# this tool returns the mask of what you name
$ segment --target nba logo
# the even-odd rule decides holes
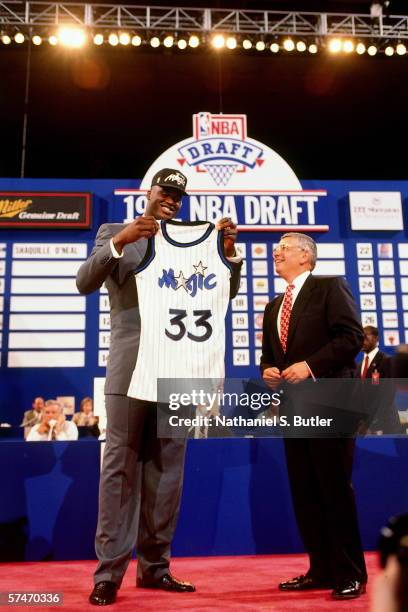
[[[211,135],[210,134],[210,113],[206,112],[202,112],[198,114],[199,137],[203,137]]]

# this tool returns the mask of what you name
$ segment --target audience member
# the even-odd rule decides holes
[[[84,397],[81,401],[80,406],[80,411],[75,413],[72,420],[76,424],[79,429],[79,433],[80,437],[86,436],[90,436],[99,437],[100,433],[98,425],[99,420],[98,416],[93,414],[93,402],[92,398],[88,397]],[[85,431],[80,428],[86,428]]]
[[[32,408],[24,412],[23,422],[21,423],[21,427],[24,427],[24,437],[26,440],[30,431],[33,426],[40,422],[41,418],[41,412],[44,407],[44,397],[36,397],[32,403]]]
[[[56,440],[65,441],[78,439],[78,430],[76,425],[71,421],[67,421],[62,411],[61,405],[55,400],[51,399],[46,401],[44,407],[41,412],[41,419],[39,423],[33,426],[27,437],[27,441],[39,441]]]
[[[379,350],[379,333],[377,328],[373,326],[367,326],[363,328],[364,334],[363,347],[364,357],[362,361],[357,367],[357,373],[364,383],[364,393],[363,398],[367,415],[363,428],[359,433],[382,434],[400,434],[404,432],[401,425],[397,408],[395,404],[395,387],[392,377],[392,358]]]

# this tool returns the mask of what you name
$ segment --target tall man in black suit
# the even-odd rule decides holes
[[[366,433],[389,434],[400,434],[404,433],[399,417],[398,411],[394,402],[395,390],[392,378],[392,358],[378,349],[379,333],[377,328],[373,326],[365,326],[363,346],[364,358],[357,366],[357,374],[364,382],[363,394],[366,416],[364,427]]]
[[[266,306],[264,317],[261,368],[265,382],[272,388],[300,383],[308,379],[352,377],[355,366],[354,358],[362,347],[363,332],[357,316],[355,303],[347,283],[340,277],[314,277],[311,273],[315,266],[317,254],[316,244],[309,236],[298,233],[284,234],[274,253],[276,271],[288,284],[284,295],[278,296]],[[312,589],[333,589],[332,596],[336,599],[353,599],[364,593],[367,576],[358,525],[351,475],[355,441],[353,437],[327,438],[285,437],[286,458],[296,518],[310,561],[310,568],[306,574],[281,583],[278,588],[285,591],[302,591]]]

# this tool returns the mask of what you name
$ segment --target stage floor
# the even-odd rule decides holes
[[[227,557],[176,558],[171,561],[172,572],[177,576],[195,583],[198,592],[190,594],[174,594],[135,588],[136,562],[131,563],[117,598],[117,604],[106,609],[125,611],[150,610],[165,612],[178,610],[203,611],[226,610],[273,610],[279,612],[298,610],[319,612],[328,611],[360,612],[369,610],[369,596],[374,576],[379,570],[376,553],[368,553],[366,557],[369,575],[368,594],[350,602],[334,602],[330,597],[330,591],[312,591],[304,593],[281,593],[277,587],[278,581],[303,573],[307,570],[306,555],[274,555]],[[0,591],[53,592],[62,592],[64,597],[63,607],[41,605],[33,608],[37,610],[60,609],[65,611],[96,610],[95,606],[88,604],[87,599],[92,588],[92,574],[97,564],[93,561],[5,563],[1,565],[0,580]],[[12,609],[20,609],[19,605]]]

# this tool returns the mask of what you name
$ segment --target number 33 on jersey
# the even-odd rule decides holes
[[[168,221],[162,221],[158,232],[149,242],[148,255],[135,272],[141,320],[141,336],[136,365],[128,392],[128,396],[149,401],[157,401],[157,379],[190,378],[211,378],[220,379],[224,378],[225,328],[225,315],[228,308],[231,270],[222,250],[223,233],[218,231],[212,223]]]

